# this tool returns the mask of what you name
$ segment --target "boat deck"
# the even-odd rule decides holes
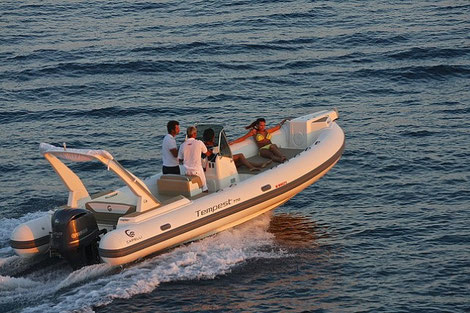
[[[273,162],[268,165],[259,171],[250,171],[247,167],[243,166],[237,168],[238,172],[240,176],[240,181],[246,180],[253,176],[273,168],[281,164],[277,162]],[[286,156],[288,160],[293,158],[303,151],[303,149],[294,149],[280,148],[281,153]],[[248,158],[248,161],[255,163],[262,164],[269,160],[258,155]],[[166,203],[170,201],[175,196],[170,196],[159,194],[155,194],[156,198],[161,202],[165,202]],[[202,193],[189,198],[190,200],[194,200],[205,196],[211,193],[207,192]]]
[[[273,168],[281,164],[277,162],[272,162],[272,163],[263,168],[259,171],[250,171],[246,166],[242,166],[237,169],[239,174],[240,181],[243,181],[261,173],[265,171]],[[117,224],[118,218],[125,214],[119,214],[104,212],[94,212],[96,217],[99,224],[105,224],[113,226]],[[158,193],[154,193],[155,198],[164,205],[168,204],[181,199],[182,195],[169,195]],[[281,153],[287,157],[287,159],[292,159],[304,150],[301,149],[289,149],[281,148]],[[265,163],[268,159],[262,157],[258,155],[248,158],[249,162],[261,164]],[[207,192],[203,192],[192,197],[188,197],[188,199],[195,200],[206,196],[212,193]],[[143,213],[133,212],[130,212],[129,216],[136,216]],[[94,195],[97,196],[101,196],[109,192]],[[154,208],[158,209],[159,207]]]
[[[241,174],[258,174],[265,171],[275,167],[279,165],[281,163],[276,162],[272,162],[272,163],[263,168],[259,171],[250,171],[247,167],[243,166],[242,166],[237,169],[240,175]],[[280,148],[281,153],[286,156],[287,159],[289,160],[301,153],[304,149],[294,149]],[[262,157],[258,155],[246,159],[249,161],[256,164],[256,163],[261,164],[265,163],[268,159]]]

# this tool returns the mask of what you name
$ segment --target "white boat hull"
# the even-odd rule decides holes
[[[31,257],[39,254],[43,254],[49,251],[50,244],[51,218],[52,214],[50,212],[43,216],[19,225],[14,231],[10,237],[10,245],[18,255],[26,257]]]
[[[331,158],[309,173],[289,182],[280,180],[279,184],[284,184],[270,192],[245,198],[241,195],[249,194],[256,182],[252,181],[247,181],[236,186],[225,189],[221,195],[210,195],[195,201],[189,205],[176,211],[165,214],[159,215],[142,223],[126,225],[104,236],[100,244],[100,257],[107,263],[114,265],[124,264],[194,239],[204,237],[238,225],[254,218],[281,205],[319,179],[334,166],[340,157],[344,146],[342,145]],[[219,203],[227,203],[237,202],[220,210],[202,215],[201,208],[210,208]],[[259,175],[259,191],[268,178],[264,178]],[[171,229],[164,231],[160,231],[160,225],[171,224]],[[287,170],[291,172],[288,164],[283,164]],[[275,172],[268,176],[279,176]],[[128,234],[133,234],[132,239]],[[271,178],[275,179],[279,182],[279,178]]]
[[[131,190],[135,193],[142,189],[142,195],[153,201],[152,194],[158,193],[155,186],[161,174],[155,175],[143,182],[138,181],[133,185],[132,174],[125,172],[128,187],[124,187],[107,196],[97,199],[103,202],[90,202],[91,199],[82,187],[78,178],[68,185],[76,185],[80,193],[70,194],[69,201],[88,208],[106,208],[110,211],[118,209],[126,211],[118,218],[116,224],[99,240],[99,255],[101,260],[111,265],[125,264],[178,245],[214,234],[250,220],[281,205],[326,174],[340,160],[344,147],[344,134],[340,127],[332,121],[338,117],[336,111],[324,111],[316,115],[310,115],[296,119],[290,126],[290,131],[277,133],[273,138],[273,142],[277,141],[280,146],[293,145],[305,149],[287,162],[241,181],[237,178],[235,182],[218,191],[193,198],[177,197],[165,205],[151,207],[146,199],[140,198],[133,200]],[[12,233],[11,240],[12,246],[18,255],[29,257],[37,254],[46,253],[49,249],[48,237],[51,231],[51,213],[44,217],[22,224]],[[246,143],[233,148],[247,156],[258,152],[253,144]],[[119,198],[130,199],[126,205],[110,202],[107,207],[105,199]],[[92,155],[107,158],[109,154],[99,151]],[[116,171],[125,171],[118,165]],[[94,212],[98,216],[107,214]],[[80,156],[86,155],[79,150]],[[137,211],[131,214],[132,209]]]

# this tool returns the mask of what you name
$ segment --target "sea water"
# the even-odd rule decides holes
[[[172,1],[3,1],[0,7],[0,312],[437,312],[470,312],[470,161],[470,5],[469,1]],[[68,201],[66,189],[37,149],[40,141],[75,148],[106,149],[138,177],[145,178],[161,170],[161,144],[168,120],[177,119],[183,129],[200,121],[224,124],[231,140],[245,133],[244,127],[259,117],[265,117],[269,127],[282,119],[335,107],[340,111],[339,123],[346,133],[346,148],[342,159],[326,176],[276,210],[244,225],[117,269],[101,263],[74,271],[61,260],[22,260],[9,248],[9,235],[18,224],[43,215]],[[99,164],[72,164],[91,192],[116,188],[122,184]],[[180,145],[185,136],[181,133],[176,139]]]

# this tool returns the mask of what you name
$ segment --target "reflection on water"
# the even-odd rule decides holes
[[[281,214],[273,215],[267,232],[274,234],[275,238],[279,245],[295,248],[318,246],[318,239],[329,237],[325,230],[325,227],[317,225],[316,222],[309,219],[304,216],[283,213]]]

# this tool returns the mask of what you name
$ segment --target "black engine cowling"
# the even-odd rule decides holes
[[[100,232],[98,228],[96,220],[94,216],[91,212],[84,209],[62,209],[55,212],[52,217],[51,251],[56,251],[75,269],[88,265],[99,263],[98,243]]]

